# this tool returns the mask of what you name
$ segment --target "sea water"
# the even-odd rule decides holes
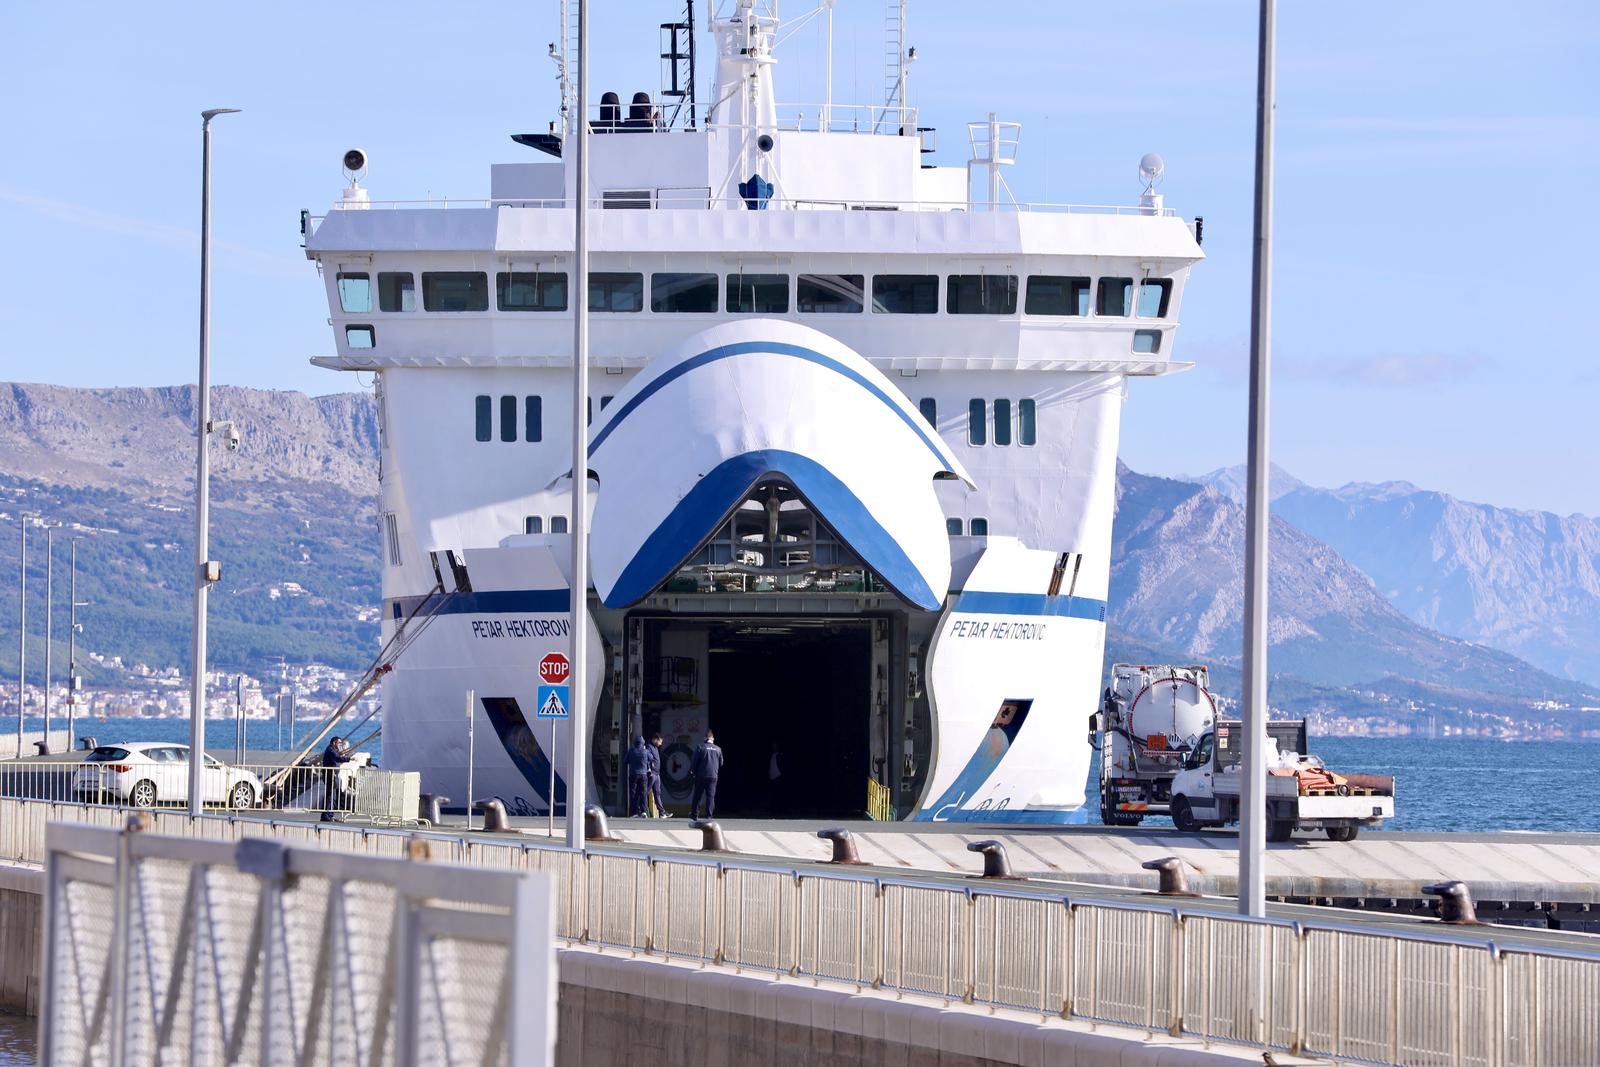
[[[1505,742],[1473,739],[1369,738],[1312,738],[1310,746],[1336,772],[1386,774],[1396,777],[1395,818],[1385,823],[1384,829],[1429,832],[1477,832],[1515,830],[1600,832],[1600,805],[1593,802],[1594,777],[1600,766],[1600,743],[1549,741]],[[93,735],[102,743],[121,741],[164,741],[188,743],[188,721],[181,719],[79,719],[78,736]],[[246,750],[275,750],[289,746],[289,734],[273,720],[247,720]],[[207,749],[220,760],[231,760],[235,745],[235,722],[229,718],[207,721]],[[309,719],[296,722],[292,737],[302,745],[309,741],[317,724]],[[1091,772],[1088,790],[1092,819],[1097,819],[1098,767]],[[360,741],[377,725],[377,717],[352,733]],[[366,746],[381,760],[380,740]],[[42,729],[42,720],[30,719],[28,730]],[[1152,817],[1149,825],[1171,825],[1167,819]],[[59,718],[52,723],[58,731],[64,724]]]

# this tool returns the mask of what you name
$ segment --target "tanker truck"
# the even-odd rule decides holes
[[[1092,718],[1091,741],[1099,746],[1101,757],[1100,806],[1103,823],[1115,826],[1136,826],[1148,815],[1168,815],[1172,781],[1205,732],[1211,728],[1217,719],[1217,704],[1209,689],[1209,670],[1203,665],[1138,665],[1118,663],[1112,666],[1111,684],[1105,690],[1100,711]]]

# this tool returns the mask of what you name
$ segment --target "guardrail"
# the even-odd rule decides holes
[[[364,1064],[501,1063],[529,1067],[554,1060],[556,974],[549,881],[519,872],[473,871],[295,847],[255,837],[238,843],[165,837],[136,831],[140,815],[124,830],[56,823],[47,830],[40,1063],[360,1063]]]
[[[993,203],[983,201],[804,199],[773,197],[766,201],[768,211],[902,212],[1009,212],[1177,217],[1176,209],[1129,205],[1110,205],[1004,201]],[[330,206],[330,212],[381,210],[456,210],[512,208],[559,210],[571,206],[565,198],[507,198],[431,199],[339,201]],[[724,210],[737,205],[737,197],[713,197],[708,193],[692,196],[660,196],[649,190],[630,204],[662,210]],[[589,203],[595,211],[617,207],[596,196]],[[307,216],[313,228],[328,216],[324,215]]]
[[[219,810],[256,810],[324,814],[341,817],[363,815],[398,822],[416,822],[418,775],[347,764],[335,769],[310,764],[287,769],[281,764],[214,764],[205,767],[204,807]],[[156,809],[163,805],[187,805],[189,763],[180,761],[146,762],[26,760],[0,763],[0,797],[107,806],[125,806]]]
[[[1172,905],[1115,903],[1018,886],[965,885],[604,848],[579,853],[544,843],[228,817],[162,813],[152,818],[160,832],[229,840],[260,833],[288,843],[377,856],[402,856],[413,839],[425,840],[438,860],[486,868],[549,871],[557,882],[557,933],[572,941],[779,975],[795,975],[1132,1027],[1217,1042],[1379,1064],[1436,1064],[1451,1067],[1512,1067],[1600,1063],[1600,953],[1504,947],[1454,931],[1381,933],[1342,924],[1253,920]],[[111,809],[0,801],[0,858],[28,859],[42,848],[46,820],[63,818],[112,824],[124,814]]]

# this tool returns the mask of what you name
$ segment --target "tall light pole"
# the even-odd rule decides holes
[[[571,589],[572,639],[569,721],[571,736],[568,779],[567,846],[580,850],[585,847],[584,814],[587,799],[588,739],[587,735],[586,650],[588,564],[587,527],[587,435],[588,272],[587,225],[588,170],[587,147],[589,128],[587,113],[588,69],[588,1],[577,0],[579,17],[577,99],[574,190],[575,228],[573,451],[570,533],[572,545]]]
[[[76,594],[76,549],[79,538],[73,537],[70,543],[70,571],[69,592],[70,604],[69,627],[69,669],[68,698],[69,704],[66,751],[70,754],[76,744],[75,725],[75,712],[81,689],[81,680],[76,662],[75,647],[75,638],[80,629],[75,617],[77,608],[87,606],[87,602],[78,601]]]
[[[1265,798],[1267,780],[1265,758],[1268,714],[1267,666],[1269,491],[1269,414],[1272,185],[1273,144],[1275,0],[1260,0],[1255,195],[1247,470],[1242,716],[1241,817],[1239,843],[1238,908],[1241,914],[1260,917],[1265,909],[1264,853],[1267,816]]]
[[[19,515],[21,537],[19,579],[19,645],[17,738],[16,755],[19,759],[24,753],[24,733],[26,698],[26,669],[27,609],[26,590],[27,562],[27,533],[29,524],[36,518],[35,513],[24,512]]]
[[[209,461],[208,439],[211,429],[209,394],[209,330],[211,121],[220,114],[235,113],[240,109],[220,108],[202,111],[203,131],[199,368],[197,423],[195,608],[193,635],[193,674],[190,711],[190,763],[188,781],[189,813],[199,815],[203,806],[203,760],[204,748],[207,598],[210,585],[220,577],[220,566],[208,558]]]
[[[52,643],[53,639],[53,532],[58,524],[46,524],[45,529],[47,540],[46,574],[45,635],[43,711],[43,752],[48,755],[51,726]]]

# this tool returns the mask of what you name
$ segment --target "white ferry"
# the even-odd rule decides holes
[[[381,427],[380,499],[384,603],[383,762],[423,773],[424,789],[467,801],[467,691],[475,694],[474,792],[501,797],[513,813],[544,813],[569,740],[538,715],[541,658],[569,649],[574,170],[567,163],[580,120],[591,123],[589,490],[593,587],[578,591],[588,629],[593,760],[589,801],[622,809],[622,756],[633,735],[663,732],[668,806],[687,806],[689,749],[712,727],[726,754],[718,813],[1051,824],[1084,820],[1089,724],[1100,690],[1120,414],[1128,377],[1172,374],[1180,307],[1202,226],[1163,207],[1157,158],[1142,160],[1143,194],[1125,208],[1015,203],[1002,174],[1016,160],[1019,126],[989,117],[969,125],[971,159],[943,166],[905,93],[904,7],[889,24],[890,88],[883,105],[779,105],[776,4],[727,0],[665,26],[668,85],[656,94],[606,94],[591,115],[577,115],[571,33],[551,48],[561,74],[560,118],[543,134],[515,135],[519,161],[491,166],[487,201],[381,203],[362,183],[363,153],[349,152],[350,185],[325,216],[304,218],[305,248],[325,282],[337,352],[316,365],[373,374]],[[716,48],[714,85],[702,104],[691,76],[696,35],[707,28]]]

